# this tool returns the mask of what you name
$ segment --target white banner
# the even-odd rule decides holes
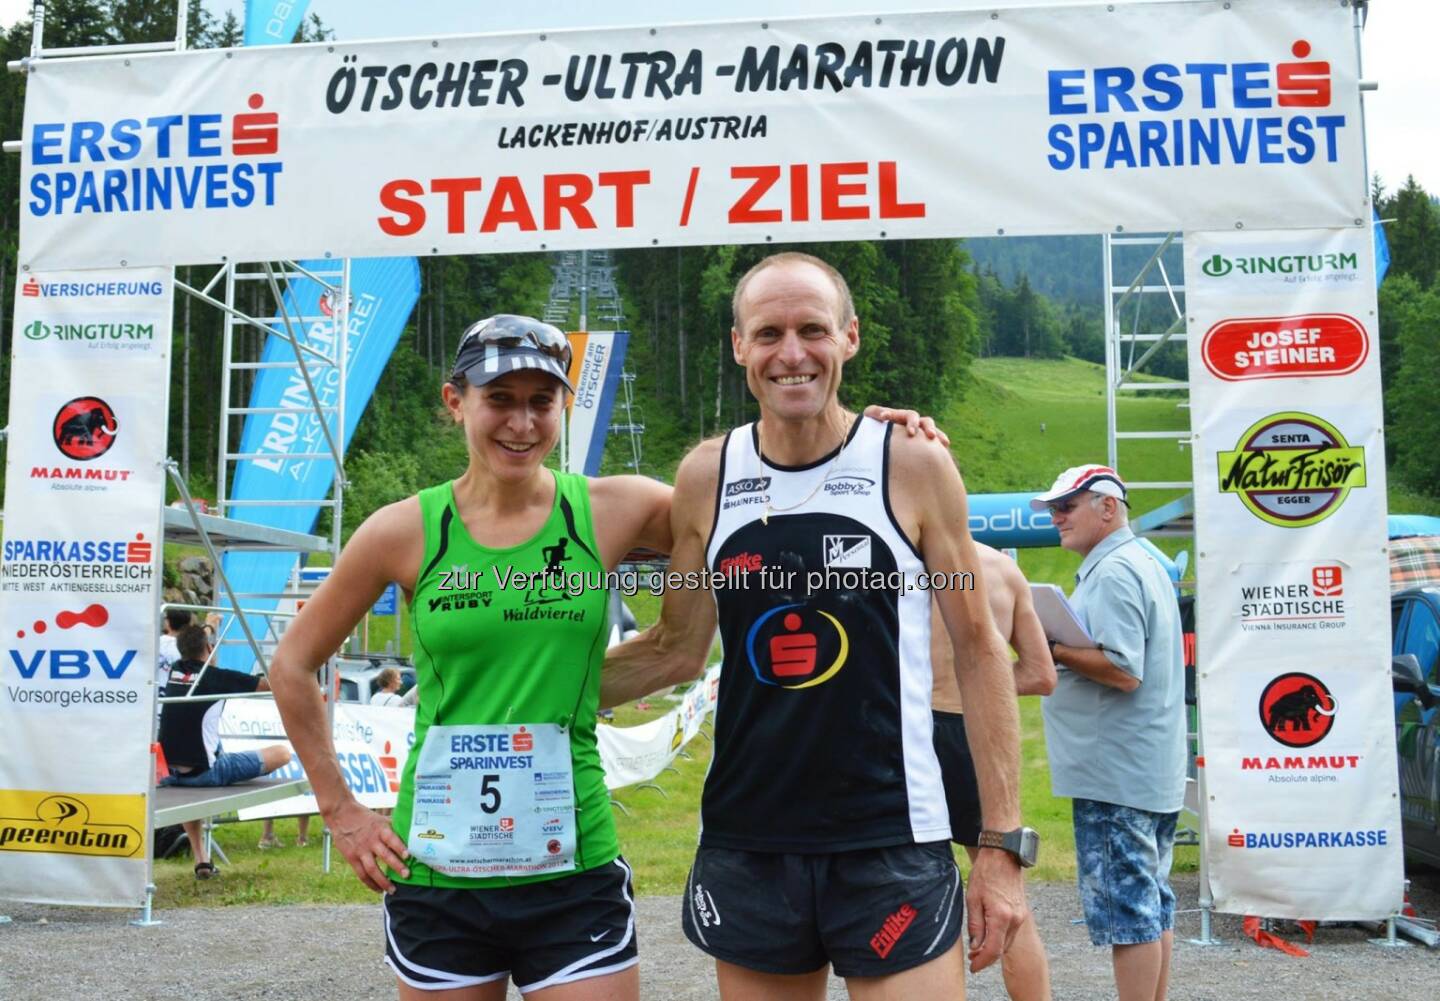
[[[0,731],[12,752],[0,756],[0,897],[38,902],[138,907],[148,881],[148,793],[152,779],[149,746],[153,735],[163,469],[168,403],[172,276],[167,268],[28,276],[17,287],[7,455],[0,624],[6,650],[0,668]]]
[[[333,736],[347,786],[363,805],[376,808],[394,808],[407,757],[414,742],[414,709],[339,703],[336,707]],[[718,693],[719,667],[711,667],[705,678],[687,692],[679,706],[664,716],[636,727],[599,726],[597,739],[608,788],[613,789],[655,778],[699,731],[706,715],[713,711]],[[228,700],[219,731],[228,750],[256,749],[267,744],[282,743],[289,747],[275,704],[269,700]],[[238,811],[241,821],[319,812],[313,795],[304,795]],[[283,778],[305,778],[297,757],[274,775]]]
[[[1204,806],[1210,884],[1218,911],[1299,919],[1379,919],[1395,913],[1402,899],[1403,869],[1391,690],[1385,478],[1373,255],[1369,229],[1279,232],[1187,232],[1185,246],[1197,541],[1199,691],[1207,800]]]
[[[29,71],[24,120],[20,263],[30,269],[219,261],[856,239],[1359,225],[1368,215],[1352,10],[1331,0],[1274,0],[1261,4],[1207,0],[820,18],[292,46],[44,61]]]
[[[346,784],[362,805],[377,809],[394,807],[405,763],[414,741],[414,709],[410,707],[381,707],[337,702],[333,727],[333,738]],[[221,720],[220,737],[228,750],[253,750],[276,742],[288,745],[278,711],[271,700],[229,700]],[[240,820],[319,813],[314,795],[302,795],[239,811]],[[281,779],[300,779],[306,777],[297,756],[288,765],[273,774]]]

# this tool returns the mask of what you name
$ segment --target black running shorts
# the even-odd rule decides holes
[[[824,854],[765,853],[700,847],[690,874],[683,903],[683,929],[692,943],[717,959],[763,973],[795,975],[809,973],[831,963],[837,976],[883,976],[905,971],[944,955],[957,941],[962,926],[963,898],[960,874],[946,841]]]
[[[981,807],[977,778],[966,735],[963,714],[934,710],[933,714],[934,726],[933,744],[941,769],[953,842],[976,848],[981,830]]]
[[[610,863],[570,876],[510,887],[471,890],[398,884],[395,894],[384,897],[386,961],[405,984],[424,990],[444,990],[478,985],[510,976],[522,993],[618,972],[637,963],[636,918],[630,868],[621,858]]]

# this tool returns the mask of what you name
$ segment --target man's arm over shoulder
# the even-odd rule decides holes
[[[669,555],[673,547],[673,533],[670,514],[673,489],[668,485],[645,476],[626,475],[594,478],[589,483],[593,523],[606,568],[611,570],[634,548],[645,548]]]
[[[698,586],[698,578],[706,572],[706,551],[712,524],[724,438],[708,440],[695,448],[680,464],[671,506],[671,531],[674,539],[659,621],[635,638],[608,651],[601,677],[601,707],[623,704],[665,686],[694,679],[701,674],[714,636],[716,617],[714,601],[708,587]]]
[[[1028,582],[1016,564],[1007,558],[1002,581],[1014,597],[1011,643],[1018,657],[1015,666],[1015,683],[1018,695],[1048,695],[1052,693],[1057,681],[1056,669],[1043,627],[1035,610]]]

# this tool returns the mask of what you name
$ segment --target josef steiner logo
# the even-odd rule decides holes
[[[1338,510],[1352,489],[1366,487],[1365,447],[1350,445],[1335,426],[1308,413],[1286,412],[1262,418],[1243,433],[1235,449],[1217,453],[1219,487],[1222,492],[1238,494],[1245,507],[1262,520],[1277,527],[1296,528],[1317,524]]]
[[[99,397],[85,396],[70,400],[57,411],[52,423],[52,438],[58,450],[67,457],[79,461],[92,460],[106,453],[114,443],[119,427],[113,410],[107,402]]]
[[[1356,371],[1369,355],[1369,337],[1363,325],[1352,317],[1342,314],[1310,314],[1296,316],[1228,319],[1216,324],[1205,334],[1201,350],[1204,365],[1216,377],[1229,381],[1317,376],[1340,376]]]
[[[1288,747],[1305,748],[1317,744],[1330,733],[1338,707],[1334,696],[1320,679],[1306,673],[1292,672],[1277,677],[1266,685],[1259,699],[1259,716],[1262,727],[1274,740]]]

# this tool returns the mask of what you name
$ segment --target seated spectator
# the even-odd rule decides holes
[[[396,667],[384,667],[376,677],[376,691],[370,700],[370,704],[376,706],[400,706],[404,703],[399,693],[402,682],[401,674]]]
[[[157,690],[163,694],[165,686],[168,684],[171,668],[180,658],[176,641],[177,634],[192,622],[192,615],[188,610],[171,608],[166,610],[162,618],[161,631],[157,648],[157,671],[156,680]],[[157,703],[157,717],[160,711]]]
[[[256,751],[226,752],[220,747],[219,728],[224,700],[165,703],[162,708],[159,738],[171,773],[161,784],[210,787],[236,784],[276,770],[289,762],[292,753],[285,745],[269,745]],[[181,659],[172,666],[165,697],[212,696],[269,690],[267,678],[205,665],[212,650],[203,627],[194,625],[183,627],[176,640]],[[199,820],[183,824],[194,856],[196,878],[208,879],[218,871],[210,861]]]

